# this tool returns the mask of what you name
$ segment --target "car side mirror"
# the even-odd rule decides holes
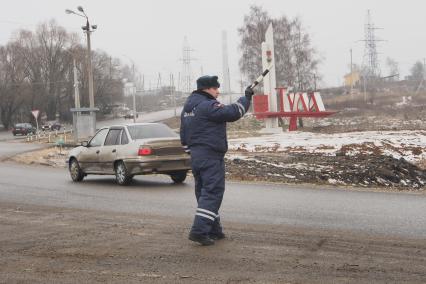
[[[82,141],[81,144],[81,146],[86,147],[88,147],[89,146],[88,141]]]

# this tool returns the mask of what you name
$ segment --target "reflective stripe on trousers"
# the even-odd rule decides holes
[[[196,159],[192,159],[192,169],[195,181],[195,193],[198,205],[191,231],[192,233],[206,235],[213,233],[219,233],[223,231],[220,223],[220,218],[218,213],[222,202],[225,188],[225,167],[223,159],[217,160],[212,159],[206,160]]]

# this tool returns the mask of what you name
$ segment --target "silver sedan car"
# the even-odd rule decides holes
[[[87,142],[82,142],[81,146],[75,148],[70,151],[68,159],[69,170],[72,180],[76,182],[82,181],[84,177],[89,174],[108,175],[115,175],[117,183],[121,185],[126,185],[130,183],[135,175],[154,174],[168,174],[175,183],[182,183],[185,179],[190,168],[190,155],[186,153],[181,145],[178,135],[166,125],[159,123],[141,123],[139,124],[132,124],[106,127],[101,129]]]

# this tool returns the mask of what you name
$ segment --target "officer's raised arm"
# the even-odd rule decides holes
[[[245,91],[245,96],[238,99],[235,103],[228,105],[224,105],[216,101],[208,102],[207,111],[208,118],[213,121],[220,122],[232,122],[236,121],[245,115],[249,108],[252,97],[254,93],[250,87],[247,87]]]
[[[241,97],[237,102],[229,105],[225,105],[218,102],[209,102],[209,105],[207,107],[207,113],[208,119],[217,122],[233,122],[239,119],[244,116],[250,106],[250,102],[245,98]]]

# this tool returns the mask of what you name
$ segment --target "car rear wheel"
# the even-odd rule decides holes
[[[80,167],[78,162],[76,159],[72,159],[69,166],[70,175],[72,179],[74,182],[78,182],[82,181],[85,175],[84,174]]]
[[[170,176],[174,183],[175,183],[179,184],[184,182],[187,176],[187,171],[181,171],[177,172],[170,174]]]
[[[130,174],[127,169],[124,163],[125,162],[120,161],[116,163],[115,168],[115,172],[116,180],[119,185],[128,185],[132,181],[133,175]]]

